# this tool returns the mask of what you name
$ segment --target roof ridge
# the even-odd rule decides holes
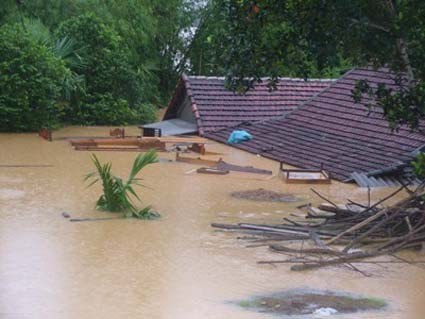
[[[353,72],[357,68],[354,68],[346,72],[339,78],[334,81],[326,87],[320,91],[310,97],[310,98],[303,102],[298,105],[295,109],[284,115],[278,118],[285,118],[290,115],[306,106],[307,104],[308,103],[312,101],[321,94],[328,91],[329,89],[333,87],[342,79]]]
[[[306,104],[310,102],[318,96],[318,95],[323,93],[328,90],[335,85],[342,79],[354,71],[357,68],[354,68],[344,73],[340,78],[336,79],[333,80],[329,85],[318,92],[305,101],[301,103],[295,108],[293,110],[278,116],[272,117],[274,118],[269,118],[253,122],[251,123],[254,124],[266,124],[271,121],[279,120],[283,119],[297,111],[306,106]],[[238,124],[227,127],[221,128],[217,130],[214,130],[214,133],[217,133],[221,131],[225,131],[226,129],[239,127],[238,126],[242,123],[238,123]]]
[[[278,77],[277,79],[281,81],[292,81],[313,82],[335,82],[339,79],[335,78],[310,78],[304,79],[306,78],[290,77]],[[194,75],[189,75],[183,74],[185,75],[187,80],[194,79],[218,80],[225,80],[225,76],[214,76]],[[271,79],[271,77],[262,77],[260,78],[263,82],[264,81]]]

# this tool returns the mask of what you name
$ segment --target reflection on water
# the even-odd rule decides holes
[[[145,188],[138,191],[145,204],[151,204],[164,216],[158,221],[119,220],[73,223],[62,217],[61,213],[66,210],[73,217],[109,216],[104,213],[95,211],[93,207],[101,187],[86,188],[82,180],[83,175],[93,170],[89,152],[74,151],[64,139],[50,143],[42,140],[34,134],[1,134],[0,139],[0,164],[44,165],[49,164],[54,167],[32,168],[0,168],[0,318],[210,318],[271,318],[266,315],[241,309],[228,302],[260,294],[294,288],[334,289],[380,297],[391,302],[390,311],[355,315],[358,318],[422,318],[425,311],[425,270],[415,266],[393,265],[382,268],[374,266],[358,266],[375,273],[370,279],[341,268],[322,269],[314,272],[299,273],[289,272],[289,266],[256,265],[256,260],[277,258],[265,248],[244,248],[245,243],[237,240],[235,235],[215,231],[209,226],[211,222],[266,221],[279,221],[301,203],[267,203],[248,201],[230,197],[230,192],[260,188],[292,194],[307,202],[320,203],[306,186],[285,184],[276,177],[271,179],[240,173],[218,176],[192,173],[194,165],[164,161],[147,168],[143,173]],[[277,172],[278,163],[218,144],[210,144],[207,148],[223,153],[224,160],[241,165],[252,165]],[[366,191],[353,186],[335,183],[314,187],[336,201],[343,202],[348,198],[363,201],[367,198]],[[136,153],[98,152],[101,161],[112,161],[115,174],[126,177]],[[110,131],[106,128],[66,128],[55,135],[56,137],[94,135],[105,135]],[[381,198],[391,190],[373,191],[374,199]],[[163,159],[173,159],[173,154],[161,153]],[[138,131],[134,128],[125,130],[134,134]]]

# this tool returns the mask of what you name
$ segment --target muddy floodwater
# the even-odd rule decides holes
[[[72,223],[61,215],[64,211],[76,218],[111,216],[93,209],[100,192],[100,186],[87,189],[82,177],[93,170],[89,152],[73,150],[66,140],[59,139],[50,143],[33,134],[0,134],[0,165],[54,165],[50,167],[0,167],[0,319],[51,319],[134,318],[235,319],[274,318],[272,315],[248,310],[236,305],[233,301],[247,299],[254,295],[268,294],[289,289],[317,289],[367,295],[385,300],[389,304],[385,310],[337,316],[340,318],[385,318],[422,319],[425,315],[425,270],[418,265],[397,264],[380,266],[364,264],[357,267],[374,275],[370,278],[342,267],[326,268],[310,272],[291,272],[288,265],[258,265],[256,261],[280,258],[265,247],[245,248],[246,242],[237,239],[237,234],[219,232],[209,226],[211,222],[229,223],[242,221],[255,222],[278,222],[300,204],[309,202],[322,203],[306,186],[285,184],[277,177],[238,173],[220,176],[198,174],[193,170],[200,166],[167,161],[174,158],[174,153],[160,153],[161,162],[146,168],[142,173],[146,187],[137,191],[145,204],[150,204],[163,215],[158,221],[116,220]],[[241,151],[213,143],[206,148],[223,154],[211,158],[223,157],[227,162],[278,171],[278,163]],[[320,192],[338,202],[345,202],[347,198],[364,202],[367,197],[367,190],[334,182],[330,185],[314,186]],[[302,202],[259,202],[231,197],[229,193],[260,188],[290,194]],[[112,161],[114,174],[126,177],[137,152],[97,152],[100,161]],[[66,128],[54,134],[54,138],[69,136],[107,135],[108,128]],[[374,200],[385,197],[392,189],[382,189],[371,194]],[[425,259],[424,253],[402,253],[405,258]],[[129,128],[126,133],[137,132],[135,128]]]

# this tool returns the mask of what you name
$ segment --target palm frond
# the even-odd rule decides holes
[[[127,189],[127,191],[131,193],[134,197],[140,201],[141,201],[139,197],[131,186],[128,186]]]
[[[96,168],[96,172],[93,172],[86,175],[84,179],[85,181],[95,179],[89,184],[88,188],[99,181],[102,181],[103,193],[96,202],[96,208],[103,210],[115,212],[124,211],[128,217],[134,217],[144,219],[150,219],[159,217],[159,213],[154,212],[149,206],[139,211],[135,206],[132,198],[141,201],[139,197],[132,186],[133,185],[142,186],[137,182],[141,179],[136,177],[140,170],[150,164],[157,162],[158,160],[155,150],[152,150],[144,154],[139,154],[134,161],[130,174],[126,182],[124,183],[123,179],[112,174],[112,163],[101,164],[95,154],[92,154],[92,160]]]
[[[79,69],[84,68],[85,64],[83,60],[77,51],[76,46],[76,42],[71,38],[65,37],[56,40],[51,46],[52,51],[57,57],[61,59],[72,69]]]
[[[150,164],[152,164],[158,162],[158,159],[157,154],[155,150],[151,150],[144,154],[139,154],[136,158],[133,164],[133,166],[127,181],[127,185],[128,184],[134,183],[133,182],[136,177],[136,176],[140,171],[142,169],[146,166]]]
[[[38,19],[33,19],[25,18],[23,21],[26,30],[32,39],[38,43],[45,46],[49,46],[52,40],[52,36],[50,32],[48,27],[47,27]]]

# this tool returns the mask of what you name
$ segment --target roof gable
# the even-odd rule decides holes
[[[309,80],[289,78],[280,78],[277,84],[277,90],[270,92],[268,88],[266,79],[245,94],[240,94],[232,91],[225,88],[225,82],[223,77],[188,76],[183,75],[164,119],[168,119],[176,116],[183,99],[182,96],[186,94],[190,99],[192,107],[201,135],[207,132],[217,131],[226,127],[231,127],[246,122],[253,122],[268,119],[287,114],[297,108],[301,103],[306,101],[330,85],[334,80]]]

